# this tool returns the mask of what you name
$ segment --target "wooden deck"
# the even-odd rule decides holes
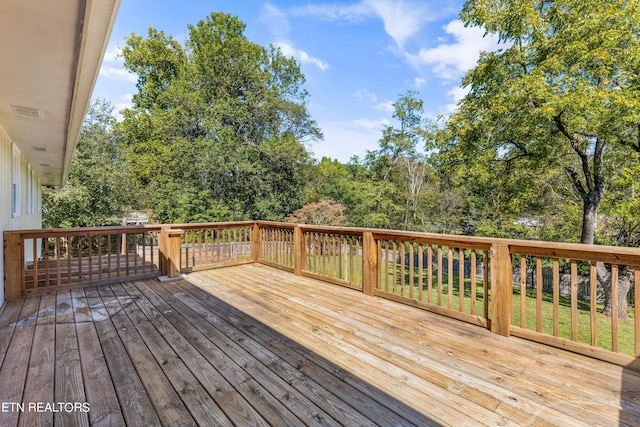
[[[276,425],[394,425],[522,425],[601,426],[640,425],[640,373],[516,338],[505,338],[480,328],[379,298],[365,297],[359,292],[255,264],[192,273],[180,281],[162,283],[153,279],[31,295],[0,308],[0,425],[92,425],[109,426],[130,425]]]

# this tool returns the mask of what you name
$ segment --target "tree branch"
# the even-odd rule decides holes
[[[573,135],[569,131],[559,115],[554,117],[554,121],[559,131],[567,138],[571,145],[571,146],[578,156],[580,160],[581,165],[587,188],[590,191],[594,189],[594,184],[589,163],[589,158],[587,154],[580,145],[580,141]],[[570,170],[576,173],[573,169]],[[584,189],[581,183],[581,187]]]
[[[583,200],[587,200],[588,196],[588,192],[584,187],[581,181],[580,181],[578,173],[570,166],[567,166],[564,168],[570,179],[572,184],[578,193],[579,193]]]

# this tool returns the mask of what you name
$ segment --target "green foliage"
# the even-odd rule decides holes
[[[162,32],[150,28],[146,37],[131,34],[123,51],[126,68],[138,75],[138,93],[134,97],[134,108],[125,111],[121,126],[135,180],[139,185],[148,190],[140,200],[140,207],[155,210],[158,221],[167,222],[216,221],[256,218],[278,221],[303,204],[303,171],[309,161],[309,154],[304,145],[305,141],[322,137],[306,107],[307,92],[302,88],[304,77],[294,59],[286,57],[276,48],[264,48],[248,40],[244,34],[245,25],[235,17],[220,13],[213,13],[189,28],[189,37],[183,46]]]
[[[132,203],[133,192],[119,143],[119,135],[113,128],[115,120],[112,114],[113,106],[103,100],[96,100],[90,107],[82,129],[71,166],[67,184],[62,188],[44,188],[43,193],[43,226],[48,227],[82,227],[121,224],[124,213],[123,208]]]
[[[594,242],[597,210],[605,191],[606,183],[605,170],[613,152],[640,151],[640,136],[638,132],[640,97],[637,71],[640,60],[640,47],[637,24],[640,18],[640,4],[612,0],[597,2],[578,0],[514,2],[468,0],[460,16],[466,24],[484,27],[488,32],[497,34],[505,44],[501,51],[482,54],[477,66],[466,75],[464,83],[470,90],[460,104],[460,108],[449,123],[451,136],[442,150],[454,151],[470,165],[480,153],[491,153],[492,160],[513,163],[520,170],[531,166],[539,170],[563,170],[574,193],[581,200],[583,207],[583,222],[581,240],[586,243]]]

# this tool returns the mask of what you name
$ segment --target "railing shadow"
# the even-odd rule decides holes
[[[277,373],[286,370],[289,377],[293,371],[296,377],[289,385],[306,383],[305,386],[318,391],[317,386],[327,391],[318,394],[319,396],[328,393],[343,403],[320,402],[317,398],[313,403],[328,411],[343,411],[341,424],[350,425],[358,425],[357,420],[364,417],[379,425],[401,425],[434,426],[442,425],[380,389],[301,344],[263,323],[248,313],[239,309],[186,280],[164,284],[165,288],[171,293],[171,297],[163,296],[177,311],[191,310],[195,306],[205,308],[210,314],[200,312],[199,315],[205,315],[209,327],[214,327],[224,334],[232,334],[233,341],[246,351],[255,353],[256,345],[260,346],[271,361],[267,368]],[[347,413],[342,408],[346,405],[353,413]],[[279,425],[278,420],[268,420],[275,425]],[[269,388],[268,384],[263,384],[265,389]],[[345,419],[353,421],[344,424]]]
[[[639,425],[640,420],[640,358],[636,358],[632,363],[623,368],[620,389],[620,407],[619,426]]]

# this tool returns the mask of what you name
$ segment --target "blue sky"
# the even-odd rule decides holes
[[[310,112],[324,133],[324,140],[314,143],[309,147],[317,159],[326,156],[345,162],[354,155],[363,156],[366,151],[376,149],[384,127],[393,123],[391,103],[408,90],[418,91],[425,105],[425,114],[434,119],[455,109],[455,104],[465,93],[459,84],[465,72],[475,65],[480,51],[497,49],[497,39],[483,36],[483,29],[465,28],[457,19],[463,0],[355,0],[351,1],[235,0],[122,0],[106,55],[92,97],[109,99],[119,110],[130,105],[131,97],[136,91],[136,76],[125,71],[117,52],[124,44],[125,37],[133,33],[145,36],[149,26],[165,32],[182,42],[186,39],[189,24],[194,24],[213,12],[220,11],[237,16],[247,25],[245,33],[250,40],[264,46],[272,44],[281,48],[284,53],[297,59],[307,80]]]

